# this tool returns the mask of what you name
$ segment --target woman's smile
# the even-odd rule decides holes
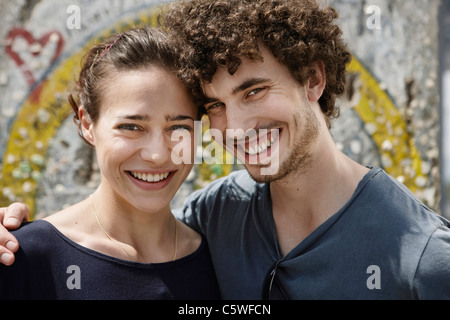
[[[165,188],[170,182],[177,171],[166,172],[153,174],[149,173],[133,171],[127,171],[127,173],[133,183],[139,188],[145,190],[159,190]]]

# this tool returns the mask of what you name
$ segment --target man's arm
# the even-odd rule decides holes
[[[18,249],[19,245],[17,239],[7,230],[14,230],[20,227],[21,224],[29,219],[29,211],[28,207],[24,204],[20,203],[13,203],[8,207],[4,208],[0,208],[0,263],[9,266],[13,264],[15,259],[14,254]]]

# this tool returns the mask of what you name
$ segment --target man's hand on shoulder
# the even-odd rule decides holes
[[[20,227],[21,224],[29,219],[29,211],[28,207],[24,204],[20,203],[14,203],[7,207],[0,208],[0,263],[9,266],[13,264],[15,259],[14,254],[18,249],[19,245],[17,239],[11,234],[9,230],[14,230]]]

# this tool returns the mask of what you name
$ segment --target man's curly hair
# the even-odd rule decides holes
[[[210,82],[218,67],[227,67],[230,74],[234,74],[241,63],[241,56],[254,60],[261,60],[257,46],[262,41],[280,62],[288,67],[296,79],[302,84],[314,73],[309,67],[315,61],[323,61],[326,74],[326,87],[319,102],[330,128],[332,119],[339,115],[339,110],[335,105],[336,97],[345,91],[345,73],[346,65],[352,58],[342,39],[342,31],[335,22],[338,17],[337,11],[330,7],[321,8],[315,0],[180,0],[170,4],[168,10],[163,13],[161,22],[169,33],[169,38],[180,51],[182,68],[180,76],[189,86],[200,103],[202,99],[201,81]]]

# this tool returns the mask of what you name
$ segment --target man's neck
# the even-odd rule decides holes
[[[318,227],[341,209],[354,193],[360,181],[369,170],[358,164],[340,152],[334,146],[316,156],[309,168],[302,172],[281,181],[272,182],[270,186],[271,192],[273,214],[277,232],[278,241],[282,254],[285,255],[295,247]]]

